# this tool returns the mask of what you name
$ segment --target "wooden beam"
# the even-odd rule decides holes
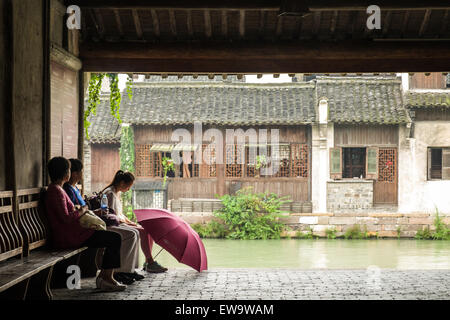
[[[281,2],[278,0],[229,0],[225,1],[221,0],[193,0],[189,1],[173,0],[154,0],[150,1],[146,0],[63,0],[66,6],[73,5],[77,5],[83,8],[122,8],[129,9],[133,8],[174,9],[193,9],[197,10],[206,9],[237,10],[279,10]],[[447,1],[437,0],[430,0],[426,1],[416,0],[377,0],[376,3],[372,0],[314,0],[304,6],[313,11],[325,11],[346,10],[350,11],[357,10],[364,10],[369,6],[375,4],[379,6],[385,10],[412,10],[435,9],[449,9],[450,5]]]
[[[228,18],[227,11],[223,10],[221,12],[221,28],[222,36],[226,38],[228,34]]]
[[[241,39],[245,37],[245,10],[240,10],[239,13],[240,18],[239,19],[239,34]]]
[[[88,11],[95,27],[98,35],[100,39],[103,39],[104,31],[104,27],[103,20],[98,10],[99,9],[93,9]]]
[[[154,35],[157,37],[161,36],[160,35],[159,21],[158,16],[156,12],[156,10],[152,9],[151,12],[152,19],[153,25]]]
[[[177,32],[176,21],[174,10],[168,10],[169,14],[169,19],[170,29],[173,36],[175,37],[177,36]]]
[[[130,9],[134,8],[143,9],[188,9],[192,10],[213,9],[235,10],[246,9],[253,10],[257,9],[270,10],[279,10],[280,5],[278,0],[260,0],[256,1],[252,0],[229,0],[225,1],[221,0],[196,0],[192,1],[170,0],[154,0],[150,1],[146,0],[65,0],[65,6],[77,5],[83,8],[117,8]]]
[[[420,27],[419,33],[419,37],[423,37],[422,36],[426,30],[426,29],[428,25],[429,19],[431,14],[431,10],[426,10],[424,14],[424,17]]]
[[[189,37],[193,37],[193,30],[192,19],[192,15],[191,10],[188,10],[187,13],[187,29]]]
[[[409,20],[410,12],[408,11],[406,11],[404,16],[401,32],[401,36],[403,37],[407,28],[407,27]]]
[[[336,28],[338,17],[338,11],[334,11],[332,15],[330,26],[330,33],[333,37],[336,29]]]
[[[321,12],[315,12],[314,15],[313,20],[314,18],[312,33],[314,37],[317,37],[320,29],[321,17]]]
[[[277,16],[276,31],[276,37],[278,38],[282,35],[283,27],[283,16]]]
[[[124,33],[123,31],[123,27],[121,21],[119,11],[118,9],[113,9],[114,14],[118,31],[121,37],[123,37]]]
[[[265,33],[265,28],[266,12],[264,11],[260,11],[260,16],[259,31],[259,35],[262,39],[264,37]]]
[[[133,9],[132,11],[133,19],[137,35],[138,39],[142,39],[143,35],[143,33],[140,20],[138,13],[136,9]]]
[[[81,48],[80,55],[83,62],[84,71],[107,72],[206,73],[304,73],[405,72],[444,72],[450,69],[450,41],[376,41],[353,41],[332,42],[300,41],[295,43],[289,42],[251,42],[245,41],[235,42],[232,46],[227,42],[177,43],[143,44],[136,43],[127,45],[111,43],[84,43]]]
[[[449,21],[449,10],[446,10],[444,16],[440,32],[440,35],[444,35],[446,31],[447,26],[449,22],[448,19]]]
[[[211,19],[210,13],[209,10],[205,10],[204,12],[204,16],[205,32],[207,38],[211,38],[212,34]]]
[[[390,25],[392,16],[392,12],[390,11],[388,11],[385,16],[384,22],[383,23],[381,27],[382,27],[382,32],[383,36],[386,36],[389,30]]]

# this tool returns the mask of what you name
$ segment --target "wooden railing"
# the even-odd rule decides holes
[[[12,191],[1,191],[0,194],[0,262],[14,256],[23,254],[23,244],[24,242],[21,234],[19,230],[18,221],[17,217],[14,213],[14,195]]]
[[[44,222],[44,218],[41,214],[40,206],[41,188],[35,188],[33,189],[19,190],[17,194],[18,201],[19,227],[25,238],[26,247],[24,251],[24,255],[27,256],[31,250],[43,246],[47,243],[48,229]]]

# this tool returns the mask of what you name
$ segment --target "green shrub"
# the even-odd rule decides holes
[[[214,215],[221,220],[222,220],[229,232],[227,233],[226,238],[233,239],[279,239],[282,232],[287,228],[278,220],[281,216],[280,206],[287,201],[287,197],[280,197],[273,193],[253,193],[251,187],[238,190],[235,195],[225,195],[220,198],[224,208],[214,211]]]
[[[335,239],[336,237],[336,230],[335,228],[329,229],[327,228],[325,231],[325,232],[327,239]]]
[[[297,231],[296,236],[297,238],[302,239],[314,239],[315,237],[315,236],[311,227],[310,227],[308,231],[306,233],[301,231]]]
[[[218,222],[213,220],[206,224],[196,223],[198,224],[192,224],[191,227],[198,233],[201,238],[225,238],[229,232],[229,231],[226,226],[221,223]]]
[[[364,239],[368,238],[369,234],[368,236],[367,228],[368,227],[364,226],[364,231],[361,230],[361,226],[359,225],[354,225],[348,229],[347,230],[344,235],[344,238],[347,239]]]
[[[418,230],[415,236],[416,239],[422,239],[445,240],[450,240],[450,228],[446,225],[444,224],[439,215],[439,211],[436,207],[436,216],[433,223],[435,227],[435,231],[431,231],[429,226],[427,226],[421,230]]]

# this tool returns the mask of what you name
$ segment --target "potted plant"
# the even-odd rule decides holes
[[[163,157],[162,159],[162,163],[164,175],[163,180],[163,187],[165,186],[167,179],[167,173],[174,170],[174,164],[172,159],[167,157]]]
[[[259,177],[260,175],[260,171],[259,171],[261,167],[265,167],[267,164],[267,160],[265,156],[266,155],[258,155],[256,158],[255,173],[255,177]]]

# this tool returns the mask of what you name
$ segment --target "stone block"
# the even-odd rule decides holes
[[[329,224],[329,217],[327,216],[320,216],[319,215],[317,224],[321,225],[325,225]]]
[[[401,231],[400,233],[400,237],[405,238],[414,238],[417,232],[418,231]]]
[[[305,217],[300,217],[299,222],[299,223],[304,224],[317,224],[318,222],[318,217],[316,216],[303,216]]]
[[[420,217],[422,218],[409,218],[409,224],[420,224],[429,225],[433,223],[433,218],[429,217],[428,218],[424,217]]]
[[[330,217],[329,222],[330,224],[335,225],[351,225],[356,223],[356,217]]]
[[[380,238],[381,237],[388,237],[392,238],[397,237],[397,232],[395,231],[379,231],[378,233]]]
[[[401,213],[378,213],[374,212],[367,214],[371,217],[378,217],[383,218],[381,217],[390,218],[395,218],[404,217],[405,215]]]
[[[326,229],[332,229],[333,227],[334,226],[326,225],[314,225],[313,227],[312,225],[313,232],[325,232]]]
[[[280,222],[286,224],[295,224],[299,223],[299,218],[295,216],[290,216],[288,217],[282,217],[280,218]]]
[[[356,223],[359,224],[377,224],[378,222],[378,218],[370,217],[356,217]]]
[[[405,225],[401,225],[401,230],[404,231],[415,231],[420,230],[425,226],[421,225],[415,225],[411,224],[407,224]]]
[[[391,225],[387,224],[389,225],[382,225],[382,230],[385,231],[397,231],[397,227],[398,229],[399,225]],[[401,230],[401,225],[400,228]]]
[[[397,224],[397,219],[395,218],[391,218],[381,217],[379,218],[378,219],[378,224],[386,225],[387,224]]]
[[[378,224],[369,224],[365,225],[367,229],[367,231],[372,232],[376,232],[381,230],[382,228],[382,226]],[[364,230],[364,227],[361,228]]]

